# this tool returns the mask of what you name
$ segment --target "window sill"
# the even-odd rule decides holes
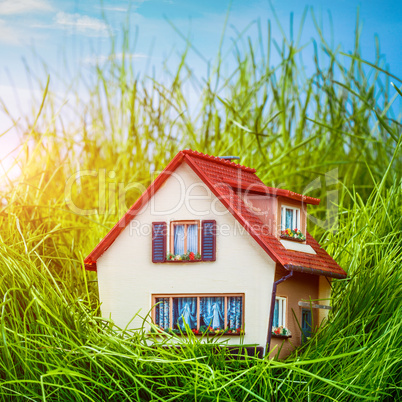
[[[280,335],[272,333],[271,337],[273,338],[277,338],[282,339],[292,338],[292,335]]]
[[[196,259],[198,260],[166,260],[160,263],[192,263],[205,262],[201,259]]]
[[[225,333],[221,332],[223,333],[214,333],[216,334],[210,333],[206,333],[200,334],[202,333],[194,334],[195,333],[191,334],[198,337],[215,337],[228,336],[232,337],[235,336],[239,337],[245,335],[245,332],[239,333]],[[148,336],[165,336],[169,335],[172,336],[174,335],[179,337],[183,336],[186,337],[190,336],[188,334],[184,333],[177,334],[168,332],[150,332],[149,331]]]
[[[295,238],[290,236],[284,235],[280,235],[280,238],[286,240],[302,243],[305,243],[306,241],[307,240],[303,240]]]

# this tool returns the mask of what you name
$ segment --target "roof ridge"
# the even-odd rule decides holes
[[[241,169],[250,173],[255,173],[256,169],[252,168],[224,159],[220,157],[207,154],[189,149],[188,149],[180,151],[184,154],[195,156],[206,160],[215,162],[229,167],[229,166],[234,168]]]

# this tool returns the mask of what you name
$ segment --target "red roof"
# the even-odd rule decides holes
[[[318,243],[312,236],[307,233],[305,242],[312,247],[317,254],[310,254],[286,249],[273,233],[266,233],[262,220],[244,203],[241,193],[245,190],[251,193],[266,195],[280,196],[316,205],[321,201],[318,199],[305,196],[286,190],[278,189],[265,186],[255,173],[255,169],[247,167],[216,157],[189,150],[179,152],[136,202],[87,257],[84,261],[87,269],[96,271],[96,261],[114,241],[120,233],[136,215],[142,207],[153,195],[176,168],[183,162],[188,164],[240,223],[274,261],[280,263],[285,269],[298,271],[338,278],[346,278],[346,273]]]

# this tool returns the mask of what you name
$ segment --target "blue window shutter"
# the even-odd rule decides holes
[[[216,220],[204,220],[202,222],[201,255],[203,261],[216,261]]]
[[[166,258],[166,241],[167,227],[166,222],[153,222],[152,225],[152,262],[164,262]]]

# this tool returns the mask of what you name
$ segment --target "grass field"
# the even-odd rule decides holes
[[[0,193],[0,377],[0,400],[71,401],[128,400],[233,401],[300,400],[307,401],[402,400],[402,167],[400,109],[402,81],[386,70],[379,55],[370,65],[361,60],[358,37],[350,56],[331,49],[317,27],[317,40],[305,49],[297,38],[273,42],[269,26],[261,29],[261,42],[254,46],[242,35],[234,44],[230,55],[232,70],[223,74],[224,55],[218,55],[207,80],[192,75],[185,53],[168,83],[149,77],[138,78],[130,59],[120,62],[112,59],[96,67],[96,81],[88,85],[90,99],[83,104],[76,93],[72,110],[78,130],[59,123],[50,89],[44,84],[44,103],[28,118],[30,128],[24,131],[17,163],[21,172],[17,180],[7,180]],[[330,191],[336,190],[336,218],[318,226],[309,221],[309,230],[348,273],[348,279],[336,281],[333,290],[333,307],[327,323],[303,348],[284,361],[266,359],[225,360],[225,350],[218,351],[215,344],[201,344],[192,336],[182,340],[182,352],[151,346],[142,329],[128,332],[101,318],[95,273],[84,272],[82,260],[140,194],[134,187],[126,192],[126,200],[118,200],[118,192],[112,193],[100,214],[77,215],[65,199],[65,185],[77,170],[114,171],[114,176],[106,175],[106,184],[150,183],[153,171],[161,170],[179,149],[189,148],[216,155],[242,155],[241,163],[256,168],[264,183],[288,188],[322,198],[322,205],[312,212],[317,219],[325,219]],[[71,188],[74,204],[86,210],[99,208],[98,176],[84,176]],[[316,67],[310,72],[303,69],[300,55],[312,48]],[[187,94],[190,85],[200,99],[195,107]],[[279,52],[281,61],[272,67],[271,52]],[[324,184],[329,171],[339,179],[335,182]],[[121,51],[127,51],[130,34]]]

